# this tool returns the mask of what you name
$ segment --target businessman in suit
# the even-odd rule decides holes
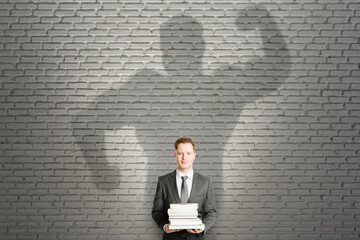
[[[157,225],[163,230],[163,240],[180,240],[205,239],[204,234],[211,228],[215,221],[217,214],[215,206],[215,196],[212,184],[210,178],[193,171],[193,165],[196,155],[195,149],[196,143],[190,138],[184,138],[177,139],[174,144],[175,150],[174,155],[177,162],[177,169],[169,174],[159,177],[152,211],[152,216]],[[170,230],[168,225],[169,221],[169,217],[167,211],[171,203],[187,203],[198,203],[198,216],[203,222],[205,226],[205,230],[199,229],[180,229]]]

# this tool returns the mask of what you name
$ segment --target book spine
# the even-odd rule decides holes
[[[170,229],[205,229],[205,225],[204,224],[194,225],[171,225],[170,223],[169,228]]]
[[[175,209],[198,209],[198,204],[196,203],[194,204],[170,204],[170,208]]]

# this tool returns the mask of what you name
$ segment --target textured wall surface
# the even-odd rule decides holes
[[[356,0],[271,0],[262,2],[253,0],[223,1],[203,0],[63,1],[0,1],[0,235],[0,239],[160,239],[161,233],[150,216],[157,177],[175,169],[176,163],[173,157],[173,142],[180,136],[192,136],[198,143],[195,171],[211,176],[217,195],[218,219],[206,237],[210,240],[265,239],[360,239],[360,70],[360,3]]]

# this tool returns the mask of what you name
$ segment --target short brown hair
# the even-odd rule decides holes
[[[182,137],[178,139],[177,139],[174,144],[175,150],[177,150],[178,145],[182,143],[191,143],[193,147],[194,153],[195,151],[196,145],[195,141],[188,137]]]

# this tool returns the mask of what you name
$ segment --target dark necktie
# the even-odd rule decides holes
[[[188,199],[188,188],[186,183],[186,179],[189,177],[185,176],[182,176],[181,179],[182,177],[181,193],[181,203],[187,203]]]

